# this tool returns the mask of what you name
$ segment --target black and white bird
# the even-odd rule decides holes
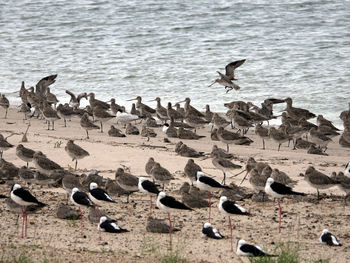
[[[170,213],[180,210],[193,210],[193,209],[180,202],[173,197],[168,195],[167,196],[165,192],[160,192],[158,195],[157,199],[157,203],[156,203],[158,208],[168,213],[169,225],[170,242],[170,246],[172,246],[172,224],[171,220]]]
[[[209,211],[209,218],[208,220],[210,224],[211,214],[211,191],[219,190],[224,189],[231,189],[227,186],[223,185],[212,178],[204,175],[204,173],[200,171],[198,171],[196,177],[197,179],[196,184],[199,189],[204,191],[208,191]]]
[[[277,255],[272,255],[268,253],[258,246],[249,244],[245,241],[245,240],[241,239],[237,241],[237,246],[236,251],[237,255],[241,256],[254,257],[269,256],[267,257],[275,256]]]
[[[112,233],[120,233],[129,232],[129,230],[121,228],[116,224],[116,220],[108,220],[106,216],[102,216],[99,221],[98,227],[99,231],[107,232]]]
[[[223,239],[224,237],[217,229],[212,227],[212,225],[208,222],[204,224],[202,230],[202,237],[208,239],[206,238],[219,239]]]
[[[345,168],[344,175],[348,177],[350,177],[350,162],[348,162]]]
[[[158,189],[156,184],[149,180],[143,177],[139,177],[138,188],[141,192],[149,195],[150,197],[150,216],[152,216],[152,195],[158,195],[160,191]]]
[[[279,234],[281,231],[281,218],[282,210],[280,204],[280,199],[286,196],[293,195],[298,195],[305,196],[306,194],[304,193],[296,192],[292,190],[292,188],[280,183],[274,181],[273,177],[269,177],[266,182],[265,187],[265,193],[277,199],[278,204],[279,208],[279,216],[280,214],[279,221]]]
[[[111,203],[115,203],[115,201],[110,197],[106,191],[98,187],[97,183],[93,182],[91,182],[89,186],[89,191],[88,196],[90,199],[95,205],[95,209],[96,209],[99,220],[100,222],[100,213],[99,206],[102,206],[104,202],[105,203],[107,202]],[[101,240],[101,236],[99,231],[99,240]]]
[[[73,204],[79,207],[81,222],[81,234],[84,238],[83,229],[82,231],[83,225],[83,217],[81,209],[81,207],[85,206],[89,207],[93,206],[93,204],[86,193],[78,190],[80,189],[77,188],[75,186],[72,190],[71,196],[71,200]]]
[[[41,207],[47,205],[37,200],[29,191],[24,189],[18,184],[14,184],[11,189],[11,191],[10,196],[13,201],[22,207],[22,219],[23,217],[22,226],[22,232],[21,237],[23,238],[27,236],[27,211],[26,213],[27,206],[34,205]]]
[[[221,196],[220,199],[220,201],[218,205],[219,210],[229,217],[229,222],[230,231],[231,247],[231,253],[233,250],[232,229],[231,215],[249,215],[249,214],[245,209],[234,202],[233,201],[229,201],[226,196]]]
[[[342,244],[337,240],[336,236],[331,233],[326,229],[325,228],[322,232],[322,233],[319,240],[320,242],[320,243],[331,246],[342,246]]]

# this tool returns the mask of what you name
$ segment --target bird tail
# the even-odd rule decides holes
[[[295,195],[306,196],[306,194],[304,193],[298,192],[294,192],[293,190],[292,194]]]
[[[40,202],[37,203],[38,207],[42,207],[47,206],[47,204]]]

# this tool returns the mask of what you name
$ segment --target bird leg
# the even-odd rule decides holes
[[[24,213],[24,207],[22,207],[22,231],[21,238],[24,238],[24,226],[25,222]]]
[[[150,218],[152,215],[152,197],[150,194]]]
[[[209,205],[209,219],[208,220],[210,224],[211,214],[211,195],[210,191],[208,191],[208,195]]]
[[[170,243],[170,250],[172,247],[172,224],[171,220],[170,213],[168,213],[169,224],[169,228],[170,240],[169,245]]]
[[[229,144],[227,144],[227,154],[229,151]]]
[[[319,200],[320,199],[319,194],[319,190],[317,188],[317,200]]]
[[[88,130],[86,130],[87,137],[85,138],[88,139],[89,139]]]
[[[4,119],[6,119],[7,118],[8,108],[6,108],[5,116]]]
[[[99,132],[103,133],[103,128],[102,121],[100,121],[101,131]]]
[[[280,144],[279,142],[278,147],[278,151],[280,151],[281,142]]]
[[[24,207],[24,211],[25,221],[25,233],[24,234],[26,238],[27,236],[27,214],[26,207]]]
[[[75,172],[77,169],[77,158],[75,161]]]
[[[81,224],[81,230],[80,228],[81,232],[81,236],[83,237],[84,236],[83,231],[83,217],[82,212],[80,206],[79,207],[80,212]]]
[[[66,119],[64,117],[64,127],[68,127],[66,125]]]
[[[52,130],[54,130],[54,121],[52,121]]]
[[[51,122],[47,121],[48,125],[48,129],[46,130],[50,130],[49,127],[50,127],[50,123]]]
[[[225,184],[226,174],[223,170],[224,177],[222,183],[224,186]]]
[[[230,215],[229,217],[229,222],[230,234],[231,248],[231,253],[233,250],[233,242],[232,229],[232,225]]]
[[[281,220],[282,210],[280,204],[280,199],[277,199],[278,204],[279,208],[279,233],[281,233]]]
[[[263,148],[261,149],[265,150],[265,142],[263,138],[262,140],[263,144]]]

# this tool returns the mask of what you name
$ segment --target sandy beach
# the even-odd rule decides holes
[[[244,166],[249,157],[253,157],[258,161],[268,162],[271,167],[285,172],[299,183],[293,189],[309,194],[305,197],[283,199],[282,233],[278,235],[278,213],[277,204],[272,200],[262,203],[247,199],[237,202],[250,212],[252,216],[232,216],[234,244],[238,237],[257,245],[272,253],[277,253],[280,244],[298,247],[300,256],[303,262],[313,262],[320,259],[330,259],[330,262],[350,262],[350,233],[349,208],[344,201],[345,194],[337,187],[321,191],[322,200],[316,200],[316,189],[311,188],[300,174],[311,165],[329,176],[333,172],[343,171],[349,159],[350,149],[342,148],[338,143],[338,137],[333,138],[327,149],[329,156],[311,155],[304,150],[293,150],[285,142],[278,153],[276,143],[270,140],[266,142],[266,150],[261,150],[262,144],[261,139],[254,134],[254,130],[249,130],[248,135],[254,142],[249,146],[230,145],[230,152],[238,157],[233,162]],[[149,196],[137,192],[130,196],[130,202],[126,204],[126,196],[119,197],[115,196],[116,204],[107,205],[102,208],[122,227],[131,231],[127,233],[117,234],[102,233],[103,242],[98,241],[97,224],[92,224],[87,220],[88,210],[84,209],[84,230],[87,238],[80,238],[80,221],[57,219],[56,214],[59,205],[66,202],[66,196],[63,189],[32,184],[27,186],[18,179],[14,181],[26,187],[41,201],[49,205],[34,214],[28,214],[28,238],[19,238],[21,227],[21,217],[17,220],[17,214],[11,213],[2,198],[0,205],[1,251],[0,258],[11,258],[16,255],[24,254],[36,262],[98,262],[152,262],[159,261],[159,257],[168,253],[169,234],[148,233],[145,228],[149,206]],[[104,124],[104,134],[96,130],[89,132],[90,139],[85,139],[86,135],[79,123],[79,118],[75,117],[64,128],[62,119],[55,123],[55,131],[48,131],[44,120],[30,119],[30,127],[27,135],[28,141],[23,145],[34,150],[39,150],[66,169],[74,169],[74,163],[64,149],[68,139],[72,139],[80,146],[89,152],[90,156],[78,161],[78,174],[86,173],[94,169],[101,171],[102,177],[114,179],[114,172],[121,167],[128,168],[133,175],[147,177],[144,166],[151,156],[176,177],[165,189],[167,193],[180,199],[178,191],[184,182],[191,182],[182,174],[188,158],[179,156],[173,151],[179,139],[170,138],[170,143],[164,143],[165,134],[156,127],[157,137],[148,140],[140,135],[128,135],[124,138],[109,137],[107,131],[112,124],[124,131],[123,126],[111,120]],[[201,237],[202,226],[207,220],[208,211],[204,208],[172,214],[176,227],[181,227],[181,231],[175,233],[173,237],[173,250],[189,262],[248,262],[248,259],[238,257],[235,252],[230,252],[228,220],[217,208],[221,192],[216,192],[213,199],[212,210],[212,224],[226,237],[222,240],[206,240]],[[207,173],[211,175],[219,181],[223,178],[222,172],[214,167],[209,154],[214,144],[226,150],[226,144],[210,140],[210,127],[197,130],[198,134],[207,136],[199,140],[183,140],[187,145],[207,154],[205,158],[196,158],[195,162]],[[15,108],[10,108],[7,119],[0,119],[0,133],[6,137],[14,133],[7,141],[17,146],[20,142],[29,121],[23,121],[23,116]],[[343,247],[330,247],[320,244],[318,238],[325,227],[338,237]],[[4,152],[3,158],[19,167],[26,164],[16,156],[15,147]],[[226,179],[227,184],[233,182],[238,185],[245,173],[234,178],[230,173]],[[0,185],[0,193],[9,196],[11,185],[6,183]],[[156,208],[153,217],[167,219],[167,214]],[[250,192],[254,192],[247,179],[242,185]]]

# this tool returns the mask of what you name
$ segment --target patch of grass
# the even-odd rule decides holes
[[[170,250],[169,251],[168,253],[161,256],[160,261],[162,263],[186,263],[187,261],[188,260],[181,255],[179,250],[174,251]]]
[[[27,245],[21,245],[20,248],[27,249],[25,248],[34,249],[41,249],[41,246],[37,244],[29,244]]]
[[[308,262],[301,258],[299,254],[299,247],[295,246],[293,246],[289,243],[280,243],[276,248],[273,254],[278,255],[277,257],[263,257],[251,258],[249,259],[251,263],[293,263]],[[328,263],[331,261],[328,259],[319,259],[321,260],[311,261],[309,262],[318,263]]]
[[[22,253],[18,256],[14,256],[7,258],[2,257],[0,260],[0,263],[33,263],[34,261],[29,257],[23,253]]]

